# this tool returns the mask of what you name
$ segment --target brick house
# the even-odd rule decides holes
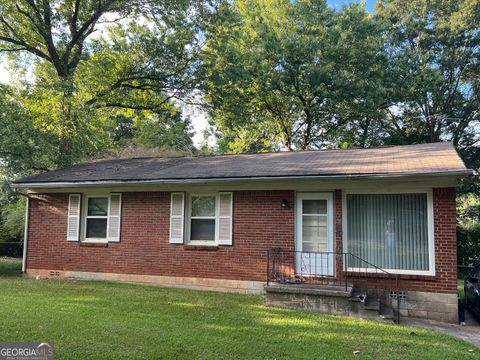
[[[262,293],[269,282],[271,303],[290,303],[299,296],[298,289],[307,297],[323,286],[345,284],[350,301],[354,294],[376,292],[383,303],[390,294],[390,305],[396,302],[401,314],[455,322],[457,312],[456,219],[455,188],[459,177],[470,174],[450,143],[430,144],[359,149],[175,158],[143,158],[96,161],[21,179],[14,184],[17,188],[27,190],[28,198],[23,270],[32,277],[65,277],[114,280],[248,293]],[[318,310],[339,313],[351,313],[346,309],[328,310],[321,303]],[[283,286],[270,291],[274,282]]]

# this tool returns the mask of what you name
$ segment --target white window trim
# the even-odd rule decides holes
[[[83,209],[82,214],[83,219],[82,224],[83,224],[82,231],[81,241],[87,243],[108,243],[108,233],[110,213],[110,194],[90,194],[85,196],[84,203],[85,205]],[[87,219],[94,219],[96,218],[102,219],[107,218],[106,229],[107,233],[105,238],[86,238],[87,223]],[[88,216],[88,200],[91,198],[107,198],[108,202],[107,207],[107,216]]]
[[[188,198],[186,215],[187,239],[186,243],[190,245],[213,246],[218,246],[219,244],[218,240],[219,232],[218,225],[219,227],[219,193],[187,193]],[[215,235],[214,240],[191,240],[191,219],[215,219]],[[215,217],[197,217],[199,216],[191,217],[192,202],[192,197],[215,197]]]
[[[387,269],[382,269],[389,273],[403,275],[412,275],[435,276],[435,245],[433,201],[433,196],[432,189],[412,189],[410,190],[396,190],[394,189],[373,191],[375,190],[352,190],[342,191],[342,227],[343,239],[342,243],[344,252],[348,252],[347,212],[347,196],[355,194],[407,194],[422,193],[427,195],[427,222],[428,240],[429,270],[409,270]],[[354,268],[348,267],[347,271],[356,272],[369,272],[376,273],[377,269]]]

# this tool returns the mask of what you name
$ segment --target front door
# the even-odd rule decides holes
[[[333,217],[333,193],[298,193],[296,205],[296,259],[295,257],[297,275],[304,276],[333,276],[335,257],[333,253],[334,246]]]

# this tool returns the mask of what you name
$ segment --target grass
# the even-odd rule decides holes
[[[17,258],[1,257],[0,258],[0,276],[4,277],[9,276],[17,276],[21,275],[22,260]]]
[[[472,359],[480,357],[480,350],[467,343],[431,330],[296,311],[264,306],[262,297],[256,296],[218,293],[90,281],[35,280],[18,277],[19,263],[0,261],[0,336],[0,341],[46,341],[55,343],[55,359],[129,359],[140,358],[173,359],[351,359]]]

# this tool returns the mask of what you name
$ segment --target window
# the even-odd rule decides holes
[[[192,195],[190,199],[191,208],[190,225],[190,241],[209,241],[214,242],[216,239],[216,218],[217,196],[213,195]]]
[[[233,223],[232,219],[233,211],[233,193],[229,192],[221,192],[213,194],[192,194],[188,196],[187,217],[187,241],[193,244],[206,245],[232,245],[232,235]],[[178,221],[183,213],[181,206],[183,198],[183,193],[172,193],[170,243],[183,243],[183,238],[179,238],[182,233],[182,223]]]
[[[328,201],[324,199],[319,199],[315,200],[302,200],[302,250],[306,252],[328,252],[328,216],[327,205]]]
[[[70,194],[69,199],[68,219],[67,228],[67,241],[77,241],[82,240],[88,242],[120,242],[121,213],[122,205],[121,200],[123,196],[119,193],[111,193],[107,195],[92,195]]]
[[[109,204],[109,197],[87,197],[87,211],[86,218],[85,239],[106,239],[107,237],[108,210]]]
[[[422,273],[433,272],[433,235],[429,225],[431,221],[431,202],[427,193],[404,193],[400,194],[346,194],[346,209],[347,251],[372,264],[384,269],[399,273]],[[350,259],[349,268],[362,268],[369,267],[366,263],[357,259]]]

